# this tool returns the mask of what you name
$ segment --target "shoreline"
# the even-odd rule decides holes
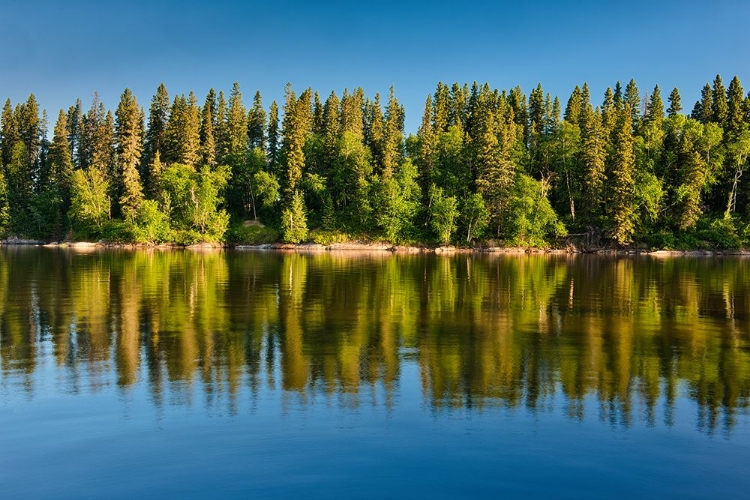
[[[593,250],[582,250],[571,247],[563,249],[490,246],[486,247],[422,246],[397,245],[381,242],[358,242],[336,243],[326,245],[313,243],[298,244],[278,243],[229,245],[216,243],[201,243],[190,245],[164,244],[120,243],[94,242],[55,242],[47,243],[42,241],[25,239],[0,240],[0,246],[17,247],[38,247],[67,249],[79,251],[92,251],[99,249],[154,250],[184,250],[201,251],[224,250],[255,251],[272,251],[306,253],[345,252],[362,252],[404,254],[433,254],[446,256],[460,254],[553,255],[582,255],[586,254],[597,255],[630,256],[645,255],[655,257],[694,256],[750,256],[750,250],[741,249],[735,250],[672,250],[620,249],[604,248]]]

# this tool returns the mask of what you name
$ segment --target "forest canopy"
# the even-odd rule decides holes
[[[93,239],[116,242],[181,243],[335,242],[351,239],[384,240],[397,244],[472,245],[490,240],[507,246],[577,245],[662,248],[737,248],[750,244],[750,188],[743,176],[750,151],[750,99],[736,76],[726,87],[718,74],[687,115],[676,87],[664,98],[658,85],[649,91],[640,89],[634,80],[608,88],[600,99],[592,98],[587,83],[576,87],[564,103],[537,86],[527,96],[520,87],[500,91],[485,84],[440,84],[427,98],[417,135],[404,134],[405,111],[391,87],[388,97],[366,96],[361,88],[323,96],[309,88],[298,94],[288,84],[281,107],[274,101],[266,108],[258,91],[247,109],[237,82],[228,94],[211,89],[201,105],[194,94],[170,96],[162,83],[145,110],[128,88],[112,112],[95,95],[87,109],[80,100],[58,114],[51,134],[33,93],[22,103],[5,102],[0,121],[0,235],[50,240]]]

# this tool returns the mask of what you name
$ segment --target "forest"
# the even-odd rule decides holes
[[[726,87],[718,74],[687,114],[676,87],[664,99],[658,84],[649,92],[640,90],[634,80],[608,88],[597,105],[586,83],[575,87],[564,105],[539,85],[526,95],[520,87],[500,91],[487,84],[440,84],[427,98],[417,135],[404,133],[405,112],[392,87],[386,99],[366,96],[361,87],[324,97],[309,88],[298,94],[287,84],[282,107],[273,101],[267,109],[257,91],[248,110],[237,82],[227,94],[210,90],[201,106],[194,93],[171,97],[163,84],[158,87],[146,112],[128,88],[113,113],[94,95],[90,107],[80,101],[57,114],[50,140],[48,117],[32,94],[22,103],[5,102],[0,120],[0,236],[55,241],[92,240],[111,242],[187,244],[205,242],[232,244],[374,241],[408,244],[473,246],[485,244],[532,247],[567,246],[590,248],[734,249],[750,246],[750,186],[742,180],[750,149],[750,100],[736,75]]]

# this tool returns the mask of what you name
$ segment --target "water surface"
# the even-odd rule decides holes
[[[230,252],[90,251],[0,247],[0,496],[11,498],[319,497],[464,497],[469,496],[594,497],[742,497],[748,492],[750,449],[750,260],[729,257],[656,259],[651,257],[426,255]]]

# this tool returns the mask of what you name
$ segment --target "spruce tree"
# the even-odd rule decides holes
[[[10,99],[7,99],[3,108],[0,120],[0,159],[1,165],[9,165],[11,161],[13,148],[15,144],[20,138],[13,108]]]
[[[604,200],[605,170],[608,140],[609,135],[603,127],[601,114],[598,110],[584,112],[581,131],[581,153],[583,176],[582,188],[585,202],[584,213],[584,218],[590,225],[596,225],[600,219]]]
[[[137,100],[130,90],[126,88],[122,95],[116,113],[115,137],[117,154],[117,179],[113,179],[112,184],[116,186],[116,193],[120,211],[127,221],[133,222],[144,196],[138,168],[141,159],[143,139],[143,126],[140,109]]]
[[[74,168],[80,168],[80,165],[77,161],[83,127],[83,119],[82,104],[80,99],[77,99],[75,105],[69,107],[66,117],[68,134],[68,141],[73,162]]]
[[[69,143],[69,129],[66,112],[60,110],[57,121],[54,128],[52,143],[50,147],[49,160],[50,164],[51,182],[52,186],[58,191],[61,197],[63,206],[63,214],[66,213],[70,205],[70,193],[72,177],[74,168]]]
[[[400,117],[400,107],[398,101],[395,96],[395,91],[393,86],[391,86],[384,120],[382,160],[382,175],[384,179],[390,178],[394,173],[401,161],[402,153],[402,133]]]
[[[639,90],[634,79],[631,79],[626,86],[623,97],[624,104],[629,106],[631,110],[631,118],[634,128],[637,129],[639,124],[641,111],[641,98]]]
[[[632,242],[635,228],[635,211],[634,202],[635,180],[635,162],[632,119],[632,111],[627,103],[620,113],[615,132],[611,161],[611,186],[612,190],[609,203],[612,223],[611,234],[612,239],[619,245],[626,245]]]
[[[229,97],[226,121],[226,139],[227,143],[225,155],[238,156],[244,155],[248,147],[248,136],[247,113],[242,100],[239,84],[235,82]],[[226,161],[221,159],[219,161]]]
[[[216,157],[216,147],[214,135],[216,104],[216,97],[214,89],[212,87],[208,93],[203,107],[201,110],[200,148],[201,162],[213,169],[217,166]]]
[[[279,123],[278,106],[275,100],[271,104],[269,110],[268,131],[267,135],[268,139],[268,155],[269,169],[272,171],[276,171],[276,166],[278,162],[279,142]]]
[[[744,117],[744,91],[739,79],[736,75],[730,83],[727,93],[727,97],[728,111],[725,128],[728,133],[736,136],[741,130],[745,122]]]
[[[152,164],[157,152],[163,157],[166,132],[169,119],[170,105],[170,99],[165,86],[162,82],[158,87],[155,94],[152,99],[149,110],[148,124],[146,129],[141,171],[144,186],[150,187],[150,172],[148,166]]]
[[[712,93],[711,95],[712,99],[711,108],[711,121],[723,125],[726,121],[728,114],[728,107],[726,90],[722,82],[721,76],[718,73],[713,83]]]
[[[682,110],[681,99],[679,91],[676,86],[671,92],[668,98],[669,106],[667,109],[668,116],[671,117],[677,116]]]
[[[573,92],[568,99],[568,103],[565,107],[565,113],[563,116],[566,122],[571,123],[578,123],[581,115],[581,88],[577,84],[573,91]]]
[[[265,153],[266,149],[266,132],[267,128],[266,119],[266,113],[263,107],[261,94],[258,90],[254,95],[253,105],[248,115],[248,143],[250,149],[259,148]]]
[[[442,82],[438,82],[434,97],[433,116],[433,129],[438,133],[446,131],[448,126],[450,108],[449,87]]]

